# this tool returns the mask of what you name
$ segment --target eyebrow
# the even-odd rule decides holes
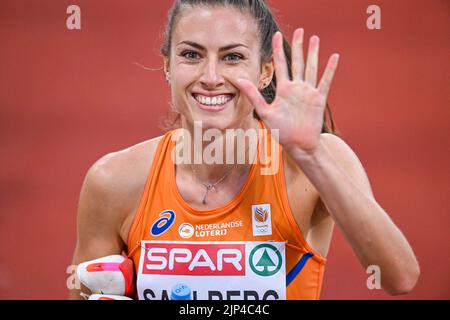
[[[182,44],[186,44],[193,47],[203,51],[206,51],[206,48],[199,44],[191,41],[183,41],[179,43],[178,42],[177,46]],[[242,44],[236,43],[238,44],[232,44],[219,48],[219,52],[227,51],[241,46],[246,48],[249,49],[248,46]]]

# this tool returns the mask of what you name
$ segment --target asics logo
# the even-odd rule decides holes
[[[151,235],[155,236],[159,236],[168,230],[173,224],[175,220],[176,215],[174,211],[170,210],[165,210],[159,214],[159,219],[154,222],[150,229],[150,231]]]

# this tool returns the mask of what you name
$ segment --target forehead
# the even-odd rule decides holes
[[[233,43],[241,43],[250,47],[258,45],[258,39],[257,26],[255,21],[249,13],[245,13],[236,8],[220,6],[216,7],[198,6],[184,8],[174,29],[172,39],[175,45],[181,41],[187,40],[196,42],[208,48],[218,48]]]

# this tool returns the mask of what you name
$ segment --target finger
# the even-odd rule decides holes
[[[315,36],[311,36],[309,44],[308,55],[305,74],[305,81],[309,84],[315,87],[316,87],[317,83],[318,55],[319,57],[319,45],[320,41],[319,37]]]
[[[254,84],[250,81],[246,79],[238,79],[237,83],[241,91],[242,92],[246,95],[250,102],[255,108],[256,112],[261,116],[262,116],[269,106],[263,97]]]
[[[293,80],[304,80],[304,61],[303,46],[304,32],[303,28],[295,30],[293,37],[292,46],[292,66]]]
[[[283,43],[283,37],[281,32],[277,31],[274,35],[272,42],[274,58],[275,70],[277,81],[278,83],[289,80],[287,64],[284,52]]]
[[[327,66],[321,79],[319,84],[318,89],[320,93],[327,97],[329,92],[332,81],[339,62],[339,54],[333,54],[330,58],[328,62]]]

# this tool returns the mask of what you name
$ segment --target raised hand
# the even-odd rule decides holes
[[[276,97],[272,104],[267,104],[262,95],[251,81],[244,79],[238,80],[238,85],[250,100],[259,116],[264,122],[268,129],[279,129],[279,142],[287,149],[293,148],[307,154],[313,154],[318,145],[322,128],[327,99],[334,74],[338,64],[339,54],[334,54],[330,57],[325,72],[317,86],[317,78],[319,47],[319,37],[313,36],[310,40],[306,68],[303,55],[303,29],[298,29],[294,31],[292,46],[292,71],[293,79],[289,80],[288,67],[284,54],[282,34],[278,32],[274,35],[272,43],[273,49],[273,58],[277,83]]]

